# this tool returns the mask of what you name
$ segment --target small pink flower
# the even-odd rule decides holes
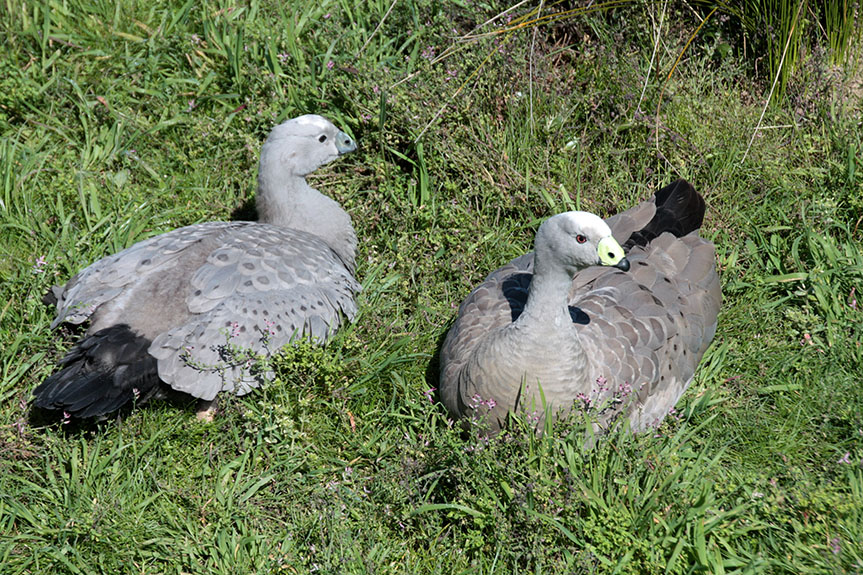
[[[437,388],[433,387],[423,392],[423,395],[427,398],[430,403],[433,403],[433,395]]]
[[[851,463],[850,456],[850,452],[845,452],[845,454],[839,459],[837,463],[842,464],[849,464]]]
[[[46,263],[46,258],[43,256],[39,256],[34,263],[31,269],[34,274],[43,273],[44,269],[43,269]]]
[[[334,62],[331,60],[332,61],[328,61],[326,65],[327,69],[332,70],[334,66]]]

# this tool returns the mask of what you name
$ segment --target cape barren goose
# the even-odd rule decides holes
[[[87,332],[60,362],[60,369],[35,389],[35,406],[83,418],[108,414],[134,401],[140,404],[171,389],[202,399],[203,408],[222,391],[243,395],[272,376],[257,369],[241,349],[271,355],[294,338],[305,337],[324,342],[338,329],[344,318],[353,319],[356,309],[354,297],[360,288],[354,277],[356,238],[349,216],[336,202],[308,185],[304,176],[357,147],[350,137],[321,116],[306,115],[283,122],[272,130],[261,150],[256,200],[259,222],[209,222],[184,227],[148,239],[90,265],[64,285],[52,289],[58,312],[52,328],[63,322],[78,324],[89,321]],[[198,415],[210,419],[211,410]]]
[[[519,257],[489,275],[464,301],[441,349],[440,395],[445,405],[455,417],[482,416],[490,434],[499,431],[509,413],[521,410],[543,417],[543,400],[552,413],[577,408],[594,410],[600,427],[607,426],[619,416],[628,417],[633,432],[657,426],[686,390],[701,358],[715,334],[721,295],[713,245],[698,236],[706,205],[691,185],[680,179],[657,192],[651,199],[606,220],[585,212],[569,212],[550,217],[536,233],[535,252]]]

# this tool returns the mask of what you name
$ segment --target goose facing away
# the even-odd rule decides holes
[[[536,232],[535,252],[519,257],[489,275],[464,301],[441,349],[440,396],[454,417],[481,416],[490,434],[498,432],[511,411],[541,412],[543,403],[554,413],[575,407],[594,411],[600,427],[608,426],[620,415],[627,417],[634,432],[657,426],[686,390],[701,358],[715,334],[721,294],[713,244],[697,236],[704,216],[704,201],[689,183],[679,179],[655,194],[651,199],[604,221],[586,212],[568,212],[548,218]]]
[[[354,277],[356,236],[349,216],[336,202],[309,186],[304,176],[357,147],[350,137],[320,115],[304,115],[275,126],[261,149],[256,202],[260,218],[258,222],[210,222],[183,227],[148,239],[90,265],[46,297],[56,300],[57,315],[52,324],[90,322],[85,335],[60,362],[60,369],[34,390],[36,407],[61,411],[78,418],[106,415],[133,401],[139,403],[164,395],[168,387],[209,402],[222,390],[243,395],[272,376],[260,372],[237,351],[242,349],[270,355],[298,336],[325,342],[339,327],[344,318],[352,319],[356,312],[354,297],[360,288]]]

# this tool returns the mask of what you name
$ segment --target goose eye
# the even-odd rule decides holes
[[[582,244],[586,242],[587,240],[586,236],[582,235],[583,234],[579,234],[575,236],[577,243]]]
[[[321,135],[318,139],[321,143],[325,142],[327,140],[327,136],[325,135]]]

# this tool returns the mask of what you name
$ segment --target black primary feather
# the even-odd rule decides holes
[[[705,211],[705,202],[701,196],[690,183],[682,179],[678,179],[655,193],[656,213],[649,223],[642,229],[633,233],[623,246],[627,253],[632,246],[644,246],[664,232],[670,232],[677,237],[682,237],[700,228],[702,224]]]
[[[72,416],[82,418],[106,415],[132,402],[144,403],[160,389],[156,359],[147,352],[151,341],[134,333],[127,324],[119,324],[104,329],[86,337],[71,349],[60,362],[61,370],[49,377],[34,390],[35,406],[44,409],[62,411]]]

